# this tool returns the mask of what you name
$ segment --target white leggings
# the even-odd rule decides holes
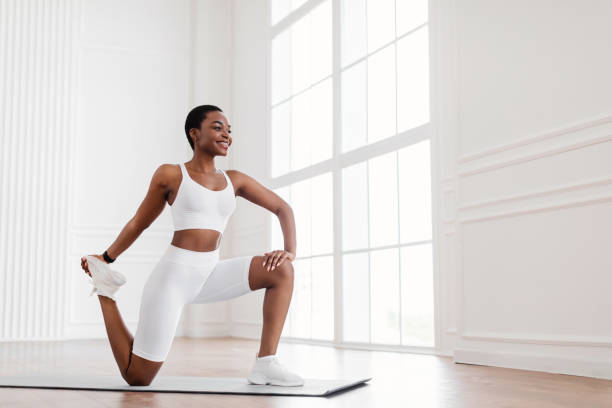
[[[191,303],[199,304],[221,301],[241,296],[252,291],[248,282],[249,268],[253,255],[219,260],[219,248],[213,251],[201,252],[189,250],[170,245],[149,276],[143,290],[136,333],[135,333],[132,353],[148,360],[160,362],[165,360],[170,349],[184,305]]]

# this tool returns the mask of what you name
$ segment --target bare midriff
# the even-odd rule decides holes
[[[173,237],[171,244],[180,248],[200,252],[213,251],[218,248],[222,235],[219,231],[208,229],[188,229],[175,231]]]

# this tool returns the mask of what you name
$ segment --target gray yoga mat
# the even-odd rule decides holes
[[[119,391],[194,393],[231,394],[279,395],[300,396],[326,396],[358,385],[370,380],[371,378],[360,378],[331,380],[311,379],[304,379],[304,386],[292,387],[248,384],[246,378],[224,377],[165,376],[156,377],[149,386],[130,386],[118,375],[99,375],[35,374],[37,375],[0,376],[0,387],[71,389]]]

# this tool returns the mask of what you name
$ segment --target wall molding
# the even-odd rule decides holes
[[[599,204],[612,201],[612,196],[608,195],[604,196],[596,197],[584,200],[567,202],[568,203],[540,206],[522,210],[501,212],[496,214],[483,216],[479,216],[467,218],[458,218],[458,224],[469,224],[478,222],[489,221],[497,219],[507,218],[526,215],[529,214],[541,213],[563,209],[581,207],[591,205]]]
[[[578,191],[590,188],[612,184],[612,177],[606,177],[602,178],[566,185],[549,189],[526,193],[507,196],[490,200],[485,200],[466,204],[459,207],[457,211],[461,212],[474,209],[493,206],[506,203],[548,196],[565,192]]]
[[[584,359],[571,359],[564,356],[502,351],[487,351],[458,348],[454,352],[454,362],[472,364],[527,370],[541,371],[549,373],[573,375],[583,376],[606,379],[612,379],[612,363],[606,360],[601,361],[596,361]]]
[[[517,141],[500,145],[496,147],[483,150],[479,152],[462,156],[457,161],[458,164],[463,164],[494,155],[503,152],[514,150],[518,148],[530,145],[570,133],[595,127],[605,124],[612,123],[612,115],[605,115],[589,120],[568,125],[561,128],[538,133],[534,135],[526,137]]]
[[[527,344],[555,345],[564,346],[604,347],[612,347],[612,337],[600,337],[578,336],[556,335],[557,336],[518,334],[513,335],[491,332],[466,331],[461,334],[462,339],[481,341]]]
[[[151,48],[149,49],[141,48],[137,46],[131,47],[103,46],[96,44],[92,44],[81,41],[79,46],[82,51],[92,52],[93,51],[99,51],[109,53],[124,54],[133,55],[158,57],[162,58],[167,57],[173,58],[180,57],[184,57],[189,58],[190,54],[189,48],[181,49],[156,50]]]
[[[512,159],[505,160],[501,160],[495,163],[481,166],[474,169],[458,171],[458,177],[463,178],[469,177],[475,175],[489,172],[503,168],[535,160],[560,154],[594,145],[612,141],[612,135],[606,135],[566,145],[566,146],[550,148],[540,152],[523,155]]]
[[[106,236],[110,234],[118,234],[125,226],[125,224],[108,225],[100,224],[74,224],[70,226],[71,232],[76,235],[87,236]],[[149,227],[143,231],[141,237],[146,234],[147,236],[156,237],[172,237],[173,233],[173,226],[163,227],[156,226],[158,227]]]

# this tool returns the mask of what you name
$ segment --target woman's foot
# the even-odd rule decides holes
[[[91,276],[91,280],[90,282],[93,286],[90,296],[96,293],[101,296],[108,297],[115,300],[114,294],[119,288],[121,286],[126,283],[126,277],[121,273],[111,269],[105,262],[93,256],[87,255],[85,257],[87,261],[87,265]]]
[[[252,384],[267,385],[290,386],[301,386],[304,384],[304,380],[299,376],[291,372],[281,363],[276,355],[267,356],[259,358],[257,352],[254,365],[251,373],[247,378],[248,382]]]

